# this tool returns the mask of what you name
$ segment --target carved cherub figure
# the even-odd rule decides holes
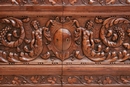
[[[87,39],[88,41],[89,39],[92,47],[93,49],[94,47],[93,34],[94,33],[90,30],[92,30],[94,26],[92,21],[88,20],[90,21],[87,21],[85,28],[86,27],[85,33],[84,31],[85,36],[86,34],[88,38]]]
[[[38,37],[42,39],[42,30],[44,29],[40,28],[39,22],[36,20],[35,20],[31,22],[32,27],[36,30],[32,31],[32,35],[31,48],[35,48],[34,47],[35,42],[37,44],[38,43],[35,37],[36,36],[40,36]],[[35,47],[37,47],[36,44]]]

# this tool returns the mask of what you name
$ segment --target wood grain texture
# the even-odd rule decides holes
[[[50,87],[114,87],[129,87],[130,85],[130,35],[130,11],[129,7],[130,3],[130,0],[1,0],[0,3],[0,87]]]

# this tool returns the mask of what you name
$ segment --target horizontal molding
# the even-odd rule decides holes
[[[129,8],[130,6],[86,6],[80,5],[82,6],[78,5],[80,6],[58,6],[60,5],[56,6],[42,6],[38,5],[36,6],[20,6],[22,7],[16,6],[0,6],[0,11],[34,11],[39,12],[37,11],[44,12],[53,12],[51,11],[56,12],[105,12],[107,13],[112,12],[110,13],[117,12],[129,12],[130,10]]]
[[[60,65],[1,65],[0,68],[0,75],[33,75],[37,74],[40,75],[59,75],[63,74],[64,75],[107,75],[111,74],[112,75],[130,75],[130,66],[128,65],[62,65],[64,66]]]

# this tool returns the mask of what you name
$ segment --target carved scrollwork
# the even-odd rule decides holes
[[[21,44],[23,41],[25,37],[25,31],[24,30],[22,21],[15,18],[4,18],[6,19],[2,19],[2,23],[9,24],[13,25],[11,26],[18,28],[16,29],[20,29],[20,33],[21,33],[19,37],[17,34],[17,30],[15,30],[14,29],[13,34],[8,33],[7,35],[7,33],[10,29],[11,31],[11,27],[8,26],[3,29],[2,30],[0,34],[1,38],[1,41],[2,45],[9,47],[16,47],[20,45],[21,45]],[[12,41],[11,38],[13,36],[17,38],[18,36],[19,39],[15,41]],[[7,37],[7,38],[4,37],[8,36]]]
[[[100,37],[104,44],[110,47],[119,47],[121,44],[122,46],[122,44],[124,40],[124,32],[122,28],[116,27],[115,27],[111,30],[109,30],[107,35],[105,36],[105,30],[106,30],[110,27],[118,24],[125,23],[130,23],[129,20],[128,20],[124,18],[110,18],[106,19],[103,23],[103,25],[100,32]],[[112,33],[113,35],[112,40],[114,41],[109,41],[106,37],[111,37]],[[116,34],[113,34],[113,33],[115,30]],[[117,42],[114,42],[115,41]]]
[[[23,61],[29,61],[33,60],[39,56],[42,51],[43,47],[42,42],[42,34],[43,30],[41,27],[40,29],[39,22],[35,20],[34,21],[33,20],[31,24],[35,30],[33,31],[32,32],[32,39],[30,43],[31,50],[29,50],[27,46],[24,46],[24,51],[26,52],[21,52],[20,55],[20,60]]]
[[[129,59],[130,55],[129,51],[130,47],[129,41],[125,38],[129,39],[129,35],[130,31],[129,25],[130,23],[128,19],[124,18],[111,17],[102,19],[96,17],[94,21],[90,20],[87,20],[85,27],[80,27],[80,24],[78,20],[72,19],[68,17],[57,17],[54,19],[47,22],[45,27],[41,27],[39,21],[37,20],[32,20],[31,22],[29,18],[23,19],[22,20],[17,18],[10,17],[8,18],[1,19],[1,21],[2,27],[0,33],[0,46],[2,46],[1,50],[0,51],[0,61],[3,62],[13,62],[11,63],[20,62],[26,62],[34,60],[40,57],[45,60],[50,58],[51,60],[52,56],[59,59],[63,61],[69,59],[83,59],[87,58],[95,62],[123,62]],[[26,29],[24,26],[25,23],[29,23],[31,25],[29,30],[31,31],[31,34],[26,36]],[[95,31],[95,26],[96,24],[100,25],[99,30],[98,28],[98,33],[96,33],[96,38],[94,37]],[[43,50],[45,45],[45,50]],[[8,49],[12,49],[8,51],[7,52]],[[27,38],[27,36],[29,37],[31,38]]]
[[[103,25],[101,27],[99,34],[102,42],[106,47],[104,51],[103,52],[103,47],[100,45],[99,44],[96,51],[95,48],[96,43],[100,42],[100,40],[95,39],[95,41],[93,37],[93,33],[90,29],[89,26],[91,26],[90,21],[88,24],[86,30],[83,31],[83,51],[86,56],[90,59],[96,62],[97,61],[105,61],[103,60],[111,62],[120,61],[124,61],[128,59],[129,59],[129,55],[130,55],[126,50],[123,50],[117,53],[116,51],[111,52],[110,49],[111,48],[116,48],[120,46],[124,45],[124,47],[128,49],[129,48],[129,44],[128,43],[124,43],[125,35],[124,31],[128,31],[127,32],[129,31],[127,30],[121,26],[119,25],[122,24],[129,24],[130,22],[130,21],[124,18],[119,18],[111,17],[107,19],[103,21],[104,20],[99,19],[98,21],[97,17],[95,21],[98,23],[103,23]],[[106,31],[107,30],[109,31]],[[107,53],[108,52],[110,53]]]
[[[83,47],[83,51],[85,55],[89,58],[94,61],[101,61],[105,60],[105,53],[103,52],[101,52],[101,48],[102,48],[100,44],[98,47],[98,51],[94,50],[95,44],[93,38],[93,33],[94,32],[90,31],[93,27],[93,22],[92,21],[88,21],[87,24],[86,29],[83,30],[83,43],[82,41]]]
[[[1,23],[7,24],[9,26],[5,26],[5,28],[1,30],[0,36],[1,38],[1,45],[11,48],[17,48],[17,52],[8,52],[1,50],[0,53],[0,57],[1,55],[0,60],[2,62],[12,62],[29,61],[34,60],[41,52],[43,47],[42,44],[42,29],[40,28],[39,27],[38,21],[34,21],[33,20],[32,25],[35,30],[32,33],[32,40],[30,41],[25,39],[25,30],[23,24],[22,20],[15,18],[11,17],[9,18],[5,18],[1,20]],[[23,51],[21,51],[20,47],[24,41],[25,40],[27,41],[25,42],[29,42],[27,43],[31,45],[30,46],[31,50],[26,46],[23,47]],[[29,21],[28,19],[26,22]],[[25,21],[24,19],[23,21]]]

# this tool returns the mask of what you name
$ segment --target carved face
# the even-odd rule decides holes
[[[62,28],[58,30],[57,30],[54,36],[54,43],[57,49],[61,51],[67,50],[70,46],[71,44],[71,33],[66,29]]]
[[[38,30],[36,29],[40,28],[37,26],[39,25],[38,21],[34,20],[34,22],[33,20],[31,24],[33,25],[34,29]]]
[[[88,21],[86,25],[86,27],[89,31],[90,30],[93,28],[93,22],[92,21]]]

